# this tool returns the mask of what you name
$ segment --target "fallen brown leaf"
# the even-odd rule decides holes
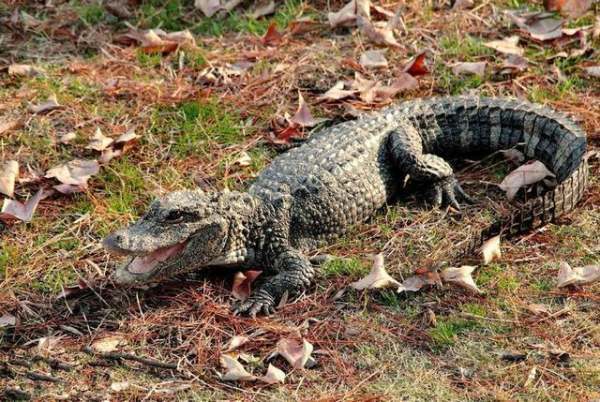
[[[591,76],[592,77],[600,78],[600,65],[596,65],[598,66],[589,66],[583,67],[583,69],[587,75]]]
[[[232,337],[224,347],[222,352],[228,353],[226,352],[231,352],[237,349],[243,345],[249,342],[250,340],[247,336],[237,335]]]
[[[374,256],[372,269],[368,275],[357,281],[350,284],[351,287],[358,290],[383,288],[392,287],[399,287],[401,284],[390,276],[385,270],[383,254],[380,253]]]
[[[96,130],[90,142],[86,147],[86,149],[90,149],[98,151],[103,151],[112,144],[114,140],[111,138],[104,136],[100,128],[96,128]]]
[[[359,64],[366,68],[381,68],[388,67],[388,63],[386,59],[383,51],[377,50],[369,50],[362,53],[359,60]]]
[[[4,120],[0,121],[0,135],[4,133],[12,130],[20,126],[22,122],[18,119],[10,119],[8,120]]]
[[[345,85],[345,81],[338,81],[335,85],[317,99],[326,101],[328,100],[335,101],[350,97],[356,94],[357,92],[356,90],[352,90],[344,89]]]
[[[64,134],[59,137],[59,142],[63,144],[67,144],[77,138],[77,136],[75,132],[71,131]]]
[[[328,19],[331,27],[333,28],[345,26],[345,27],[357,25],[357,17],[359,16],[370,19],[370,6],[368,0],[352,0],[338,11],[328,13]]]
[[[271,364],[269,364],[266,374],[257,379],[268,384],[284,383],[286,375],[283,371],[276,367]]]
[[[0,192],[12,198],[14,195],[14,189],[15,181],[18,176],[19,170],[19,165],[17,161],[13,160],[9,160],[4,163],[0,167]]]
[[[261,41],[264,45],[271,46],[279,44],[282,40],[283,38],[283,34],[278,31],[275,22],[272,22],[269,26],[265,34],[261,39]]]
[[[275,2],[272,0],[268,1],[270,2],[264,3],[258,6],[249,14],[251,18],[258,19],[258,18],[272,14],[275,12]]]
[[[251,285],[262,272],[263,271],[256,271],[250,270],[243,273],[239,272],[235,274],[232,290],[232,296],[237,299],[242,301],[247,299],[251,292]]]
[[[504,62],[502,66],[503,69],[510,69],[518,71],[525,71],[528,66],[528,61],[524,57],[514,54],[508,54],[508,55]]]
[[[91,348],[95,351],[101,353],[107,353],[115,351],[120,346],[127,344],[127,342],[123,336],[118,335],[110,336],[96,340],[91,344]]]
[[[44,74],[43,70],[37,67],[25,64],[11,64],[8,68],[8,74],[14,76],[40,76]]]
[[[524,52],[524,49],[518,46],[519,40],[519,36],[513,36],[500,40],[491,41],[483,44],[485,46],[491,48],[501,53],[508,54],[512,54],[520,56],[523,56]]]
[[[31,105],[29,106],[29,110],[33,113],[43,113],[63,107],[58,103],[56,96],[57,95],[52,95],[48,97],[47,101],[44,102],[40,104],[35,105]]]
[[[89,178],[99,172],[99,163],[95,160],[82,160],[76,159],[48,170],[45,176],[47,178],[56,178],[60,183],[78,186],[87,187],[87,182]]]
[[[297,125],[301,127],[312,127],[318,124],[324,120],[322,119],[315,119],[312,115],[309,108],[300,92],[298,92],[299,99],[299,103],[298,108],[296,112],[293,117],[289,121],[292,123]]]
[[[400,48],[401,46],[397,41],[394,34],[393,29],[389,27],[387,23],[380,24],[376,25],[378,23],[372,23],[368,20],[359,15],[357,18],[357,22],[361,32],[370,40],[375,44]]]
[[[5,222],[12,219],[17,219],[26,222],[30,222],[40,201],[44,196],[44,189],[41,187],[35,195],[30,198],[23,204],[15,200],[5,199],[2,208],[0,215],[0,220],[5,221]]]
[[[472,266],[462,266],[458,268],[452,267],[444,269],[441,273],[441,278],[446,282],[454,283],[474,293],[480,294],[483,293],[477,286],[472,277],[472,272],[478,267]]]
[[[551,40],[559,38],[563,35],[562,26],[562,20],[555,18],[552,13],[542,12],[532,12],[510,11],[506,13],[512,21],[521,29],[529,34],[534,39],[545,41]]]
[[[545,0],[544,3],[546,10],[551,11],[559,11],[563,15],[573,19],[577,18],[583,15],[591,8],[592,4],[592,0]]]
[[[0,317],[0,328],[11,326],[15,326],[17,321],[16,317],[14,315],[7,313],[6,313],[1,316]]]
[[[246,371],[246,369],[239,363],[237,359],[225,354],[221,355],[220,362],[222,367],[227,371],[221,376],[221,380],[226,381],[256,381],[257,377]]]
[[[281,338],[277,343],[274,355],[278,354],[285,358],[292,367],[296,369],[303,369],[309,360],[313,351],[313,345],[304,339],[301,342],[297,340],[289,338]]]
[[[452,70],[455,75],[469,74],[476,75],[482,77],[485,75],[486,62],[460,62],[452,65]]]
[[[211,17],[222,8],[220,0],[195,0],[194,5],[197,8],[201,10],[203,14],[207,17]]]
[[[558,280],[557,287],[559,288],[574,285],[584,285],[593,283],[600,280],[600,265],[588,265],[588,266],[572,268],[567,262],[560,262],[560,269],[558,275]]]
[[[534,162],[521,166],[507,175],[500,184],[499,187],[506,192],[508,200],[512,200],[520,189],[522,187],[536,183],[549,176],[551,177],[555,177],[553,173],[547,169],[543,163],[539,161],[534,161]]]
[[[500,234],[489,239],[484,242],[481,248],[481,253],[483,260],[483,264],[486,265],[493,261],[501,258],[500,239]]]
[[[404,72],[406,72],[413,76],[425,75],[429,73],[429,71],[426,64],[426,60],[427,52],[421,52],[412,58],[407,64],[404,69]]]

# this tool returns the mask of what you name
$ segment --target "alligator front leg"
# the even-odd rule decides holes
[[[436,207],[443,205],[450,205],[460,211],[459,200],[469,203],[473,203],[472,199],[464,192],[454,175],[452,167],[442,158],[433,154],[424,153],[422,139],[414,127],[409,122],[401,122],[398,128],[390,134],[388,146],[395,163],[400,170],[409,175],[411,180],[429,185],[428,197],[431,203]]]
[[[234,314],[247,314],[253,317],[262,312],[266,315],[273,313],[277,305],[286,291],[290,297],[297,296],[309,286],[315,274],[315,269],[311,264],[307,257],[295,250],[287,250],[278,255],[275,260],[273,266],[273,271],[278,272],[273,276],[264,278],[260,281],[258,286],[248,299],[237,304],[234,309]]]

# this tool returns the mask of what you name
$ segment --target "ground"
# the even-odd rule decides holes
[[[476,227],[499,211],[502,195],[495,186],[511,167],[498,156],[478,165],[463,161],[460,179],[479,202],[460,219],[450,211],[425,209],[413,196],[407,196],[321,252],[341,257],[321,268],[314,288],[270,317],[253,319],[233,316],[230,311],[233,272],[200,273],[172,279],[158,286],[124,289],[113,286],[109,276],[119,259],[107,255],[99,244],[104,235],[138,217],[155,195],[198,185],[206,189],[244,189],[278,151],[285,114],[294,115],[301,92],[314,116],[336,121],[351,118],[357,110],[373,110],[395,101],[436,95],[474,93],[491,96],[510,95],[542,103],[572,115],[586,131],[592,151],[600,146],[600,80],[585,73],[583,67],[600,64],[600,39],[587,31],[587,51],[572,54],[583,46],[580,34],[553,41],[536,41],[510,23],[502,11],[524,7],[539,11],[541,2],[507,1],[477,1],[471,10],[452,10],[443,2],[406,1],[381,3],[387,10],[401,10],[397,46],[386,49],[389,68],[368,71],[357,64],[360,54],[376,47],[356,28],[329,28],[326,12],[340,9],[343,2],[305,2],[290,0],[278,5],[274,15],[255,20],[244,13],[253,5],[243,5],[228,16],[205,18],[188,0],[112,2],[121,5],[121,12],[111,11],[101,2],[71,0],[43,3],[9,0],[0,5],[0,123],[15,123],[0,132],[1,160],[17,160],[21,168],[15,196],[21,200],[57,183],[41,177],[47,169],[76,158],[97,160],[99,152],[85,148],[97,128],[112,139],[132,128],[142,137],[123,155],[104,164],[83,192],[69,195],[56,193],[41,201],[31,223],[11,222],[3,227],[0,242],[0,316],[17,322],[0,326],[0,379],[6,400],[28,396],[37,400],[347,400],[364,401],[389,400],[490,401],[494,400],[581,401],[600,399],[600,310],[599,285],[560,289],[555,286],[560,260],[578,266],[599,262],[600,184],[597,159],[591,158],[591,185],[577,210],[540,230],[502,245],[502,259],[475,271],[475,280],[484,293],[477,296],[447,285],[399,295],[391,290],[367,292],[339,291],[369,272],[369,254],[384,252],[388,272],[399,279],[446,259],[468,228]],[[314,345],[315,367],[293,370],[280,356],[272,362],[289,374],[283,385],[219,381],[221,347],[233,336],[244,334],[252,339],[240,349],[250,357],[244,367],[260,376],[266,369],[265,359],[282,336],[301,336]],[[418,87],[372,104],[358,100],[320,102],[318,98],[339,80],[353,80],[355,71],[380,82],[399,76],[411,57],[425,50],[430,73],[418,77]],[[156,53],[122,37],[132,29],[190,30],[198,43]],[[529,67],[509,74],[498,73],[506,56],[482,44],[519,34]],[[113,352],[155,359],[148,363],[90,353],[89,346],[107,338],[120,342]],[[488,62],[485,76],[457,76],[451,71],[453,62]],[[36,114],[27,109],[54,94],[62,108]],[[24,63],[44,71],[36,76],[7,74],[6,65]],[[599,12],[597,7],[566,24],[571,28],[593,25]],[[260,40],[273,21],[284,38]],[[78,137],[68,145],[59,142],[60,135],[73,131]],[[535,314],[531,306],[542,304],[549,312]],[[250,163],[236,162],[246,151]],[[310,17],[312,25],[292,23]],[[294,135],[311,135],[301,129]]]

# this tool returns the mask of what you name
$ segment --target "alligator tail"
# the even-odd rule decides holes
[[[466,241],[466,247],[459,248],[462,256],[473,253],[487,239],[499,235],[509,238],[535,229],[572,210],[582,197],[588,182],[588,166],[584,156],[586,149],[586,135],[569,117],[546,107],[521,100],[506,98],[485,98],[474,96],[437,98],[405,102],[387,113],[406,115],[422,137],[424,151],[448,158],[463,157],[470,154],[487,154],[523,143],[526,157],[540,160],[555,174],[558,184],[555,188],[516,207],[508,216],[503,217]]]

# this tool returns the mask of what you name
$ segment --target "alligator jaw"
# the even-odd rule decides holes
[[[174,245],[161,248],[145,255],[132,256],[127,263],[117,269],[114,275],[115,281],[120,284],[129,284],[146,281],[155,274],[158,269],[160,269],[162,263],[180,254],[185,247],[187,242],[182,242]]]

